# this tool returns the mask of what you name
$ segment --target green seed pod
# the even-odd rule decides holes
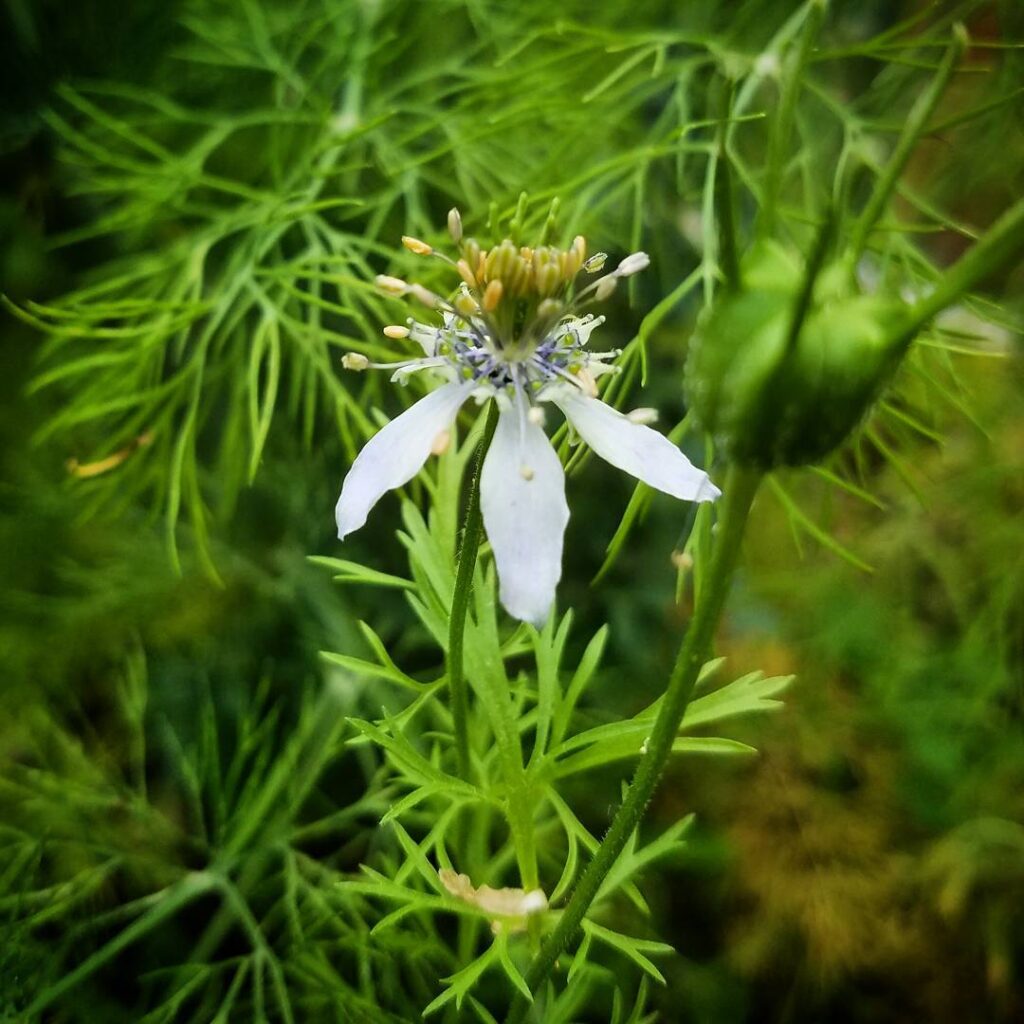
[[[906,336],[906,308],[897,298],[852,293],[847,271],[838,265],[825,268],[808,287],[806,277],[790,254],[773,243],[761,243],[743,261],[741,287],[722,294],[703,316],[691,343],[685,374],[686,398],[698,418],[731,460],[765,469],[780,465],[799,465],[818,461],[840,444],[860,422],[898,362]]]

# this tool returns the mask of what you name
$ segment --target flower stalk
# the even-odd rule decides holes
[[[576,933],[626,843],[636,829],[660,781],[722,613],[739,555],[751,506],[762,478],[762,472],[733,464],[724,486],[723,513],[704,589],[674,665],[661,708],[627,794],[608,831],[576,887],[553,932],[546,939],[524,978],[531,991],[537,993],[554,966],[558,957]],[[523,1024],[530,1003],[520,994],[511,1007],[505,1024]]]
[[[498,406],[492,401],[489,406],[485,427],[474,457],[466,512],[459,551],[449,625],[447,672],[459,777],[467,781],[471,779],[471,765],[468,732],[468,690],[464,673],[464,643],[466,616],[482,531],[482,522],[480,498],[480,480],[484,458],[493,438],[498,420]]]

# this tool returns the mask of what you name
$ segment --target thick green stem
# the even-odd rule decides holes
[[[704,663],[728,593],[730,583],[738,558],[750,508],[761,479],[760,472],[732,466],[724,486],[724,510],[705,586],[671,674],[666,693],[634,778],[609,830],[581,878],[553,933],[547,938],[525,976],[532,992],[538,992],[564,948],[572,940],[617,858],[638,825],[656,789],[666,765],[701,668]],[[529,1005],[524,997],[518,995],[506,1020],[508,1024],[523,1024]]]
[[[448,677],[459,775],[469,782],[471,775],[468,733],[468,692],[463,670],[463,651],[466,616],[482,531],[482,521],[480,505],[480,480],[484,457],[493,437],[497,423],[498,411],[496,402],[491,401],[483,435],[476,452],[470,482],[470,488],[460,548],[449,625],[448,664]]]

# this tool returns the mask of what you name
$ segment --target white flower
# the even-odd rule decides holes
[[[443,303],[443,323],[437,327],[409,320],[409,337],[423,348],[424,357],[384,365],[393,371],[393,380],[403,381],[412,373],[429,369],[447,381],[380,430],[360,452],[345,479],[336,510],[339,540],[363,525],[372,508],[387,490],[403,486],[417,474],[468,399],[497,401],[500,416],[481,474],[481,512],[497,567],[502,605],[515,617],[541,626],[549,615],[561,573],[563,538],[569,517],[562,465],[542,428],[544,417],[537,403],[551,403],[561,410],[580,438],[605,460],[662,492],[687,501],[711,501],[720,495],[718,488],[665,437],[644,424],[651,411],[625,416],[597,398],[596,378],[616,370],[611,361],[619,352],[590,352],[589,335],[605,318],[576,312],[599,292],[599,281],[570,296],[573,279],[585,263],[585,243],[578,237],[569,250],[518,248],[508,240],[486,253],[471,239],[462,243],[458,270],[464,282],[453,304]],[[634,254],[623,261],[616,273],[631,273],[647,265],[645,254]],[[395,293],[395,281],[388,277],[381,286]]]
[[[510,933],[525,930],[527,917],[548,910],[548,901],[545,893],[539,888],[528,891],[518,888],[507,888],[495,889],[487,885],[475,888],[468,875],[458,873],[448,868],[441,868],[438,872],[439,879],[449,894],[462,901],[476,907],[491,919],[492,931]]]

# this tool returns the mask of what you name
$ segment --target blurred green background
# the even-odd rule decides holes
[[[743,764],[696,760],[665,782],[652,813],[665,822],[698,811],[687,854],[645,878],[658,933],[677,946],[657,1019],[687,1021],[1016,1021],[1024,1018],[1024,378],[1017,332],[1024,279],[1019,271],[992,284],[1008,326],[983,342],[984,356],[950,357],[947,401],[925,401],[926,429],[888,433],[894,458],[863,451],[857,468],[875,503],[830,490],[809,472],[782,481],[807,514],[872,568],[860,570],[826,550],[768,490],[757,505],[745,565],[719,645],[732,670],[798,675],[782,712],[743,730],[762,755]],[[366,240],[366,269],[385,270],[402,231],[425,232],[456,202],[481,226],[489,198],[507,206],[521,189],[562,194],[567,232],[584,231],[598,249],[648,248],[657,267],[614,311],[609,329],[627,340],[645,313],[698,264],[692,217],[700,198],[700,168],[674,168],[672,153],[639,157],[666,126],[708,115],[703,66],[660,77],[656,51],[624,68],[645,38],[678,31],[724,59],[750,60],[799,5],[776,0],[563,4],[464,2],[63,3],[4,0],[0,140],[0,291],[14,303],[47,302],[170,247],[247,204],[323,154],[329,117],[355,117],[361,128],[322,191],[365,199],[343,229]],[[180,565],[169,552],[164,479],[175,452],[159,437],[92,481],[67,470],[131,445],[131,423],[116,413],[50,428],[89,386],[113,397],[133,383],[97,365],[52,387],[34,388],[35,375],[81,353],[44,349],[40,333],[10,314],[0,319],[0,655],[0,795],[4,854],[0,861],[0,1019],[21,1020],[32,1000],[95,950],[123,907],[203,864],[218,828],[202,772],[245,751],[248,774],[266,779],[325,680],[318,651],[359,648],[356,620],[366,618],[413,671],[420,645],[392,594],[338,588],[306,556],[337,553],[331,510],[352,450],[353,422],[335,411],[337,359],[295,366],[291,392],[320,389],[316,409],[289,408],[285,384],[257,471],[245,478],[250,453],[229,430],[233,358],[245,374],[246,324],[226,339],[194,446],[200,516],[170,523]],[[685,612],[674,605],[669,554],[685,525],[671,503],[658,501],[603,584],[589,587],[630,493],[628,483],[593,460],[570,482],[571,521],[561,603],[577,608],[576,648],[605,620],[613,630],[601,688],[610,709],[635,711],[664,677]],[[907,177],[916,192],[960,223],[985,226],[1024,188],[1024,65],[1018,51],[979,46],[942,107],[947,118],[1000,96],[992,111],[925,142]],[[857,49],[884,31],[935,33],[959,16],[983,45],[1024,41],[1019,3],[893,3],[835,4],[815,82],[885,138],[928,70],[921,52]],[[67,1021],[210,1019],[192,994],[168,1003],[159,974],[204,934],[215,908],[200,902],[129,948],[47,1009],[45,1019]],[[229,201],[183,171],[144,180],[79,97],[126,118],[130,88],[169,101],[130,123],[176,153],[225,116],[273,107],[281,126],[240,129],[211,155],[212,171],[243,189]],[[374,767],[332,738],[301,805],[312,822],[357,800]],[[678,308],[652,341],[650,383],[638,403],[681,412],[680,368],[696,306]],[[373,806],[356,821],[306,836],[302,854],[340,871],[353,870],[373,843]],[[345,554],[387,571],[401,566],[396,503],[390,502]],[[295,966],[289,979],[313,992],[304,1019],[379,1020],[356,998],[327,1015],[332,984]],[[597,830],[616,782],[573,793]],[[323,311],[341,334],[370,330],[374,309]],[[932,257],[943,263],[963,247],[955,231],[921,235]],[[809,103],[803,132],[827,138],[835,119]],[[344,956],[335,966],[340,992],[359,971]],[[398,407],[368,382],[356,401]]]

